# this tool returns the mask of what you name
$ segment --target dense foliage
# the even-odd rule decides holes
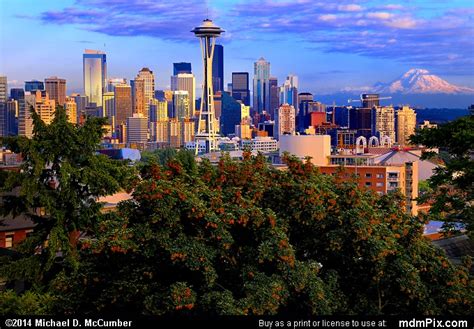
[[[434,247],[422,236],[423,222],[405,214],[402,196],[396,194],[380,197],[368,191],[359,189],[354,181],[340,177],[324,176],[310,163],[287,157],[288,170],[279,170],[268,165],[263,156],[253,157],[247,154],[242,162],[235,162],[225,155],[215,167],[205,160],[198,164],[172,158],[162,166],[151,160],[141,167],[140,179],[134,185],[133,199],[122,203],[116,211],[94,216],[74,227],[86,233],[77,242],[75,267],[63,262],[55,265],[56,270],[45,279],[25,275],[28,265],[22,259],[6,259],[3,273],[9,279],[24,278],[34,285],[27,294],[16,296],[10,291],[0,295],[0,313],[34,313],[82,314],[130,312],[140,314],[206,314],[211,315],[314,314],[473,314],[474,283],[468,272],[469,262],[457,267],[451,264],[441,250]],[[62,193],[56,188],[58,206],[70,198],[70,193]],[[96,182],[103,177],[100,170],[93,170],[90,179]],[[39,178],[30,174],[32,181],[38,184]],[[47,259],[38,257],[39,264]]]
[[[431,148],[439,148],[440,153],[444,153],[445,166],[438,167],[435,173],[429,180],[429,193],[425,193],[421,201],[432,201],[430,215],[431,219],[441,220],[450,223],[460,223],[464,224],[471,237],[474,231],[474,147],[474,113],[469,116],[463,117],[435,128],[418,130],[416,135],[412,136],[411,141],[416,144],[421,144]],[[431,158],[438,155],[433,152],[426,152],[422,158]],[[449,224],[447,230],[453,227]]]

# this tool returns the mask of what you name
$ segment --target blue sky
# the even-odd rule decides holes
[[[22,86],[24,80],[39,79],[55,75],[67,79],[69,91],[80,92],[82,87],[82,53],[85,48],[105,50],[107,54],[109,77],[133,78],[142,67],[149,67],[156,75],[157,89],[169,88],[173,62],[190,61],[200,84],[202,68],[198,41],[189,31],[208,15],[227,32],[219,41],[224,45],[226,83],[230,81],[232,71],[252,71],[254,61],[262,56],[271,62],[272,75],[276,76],[281,84],[288,73],[299,75],[300,90],[320,94],[337,91],[349,87],[369,86],[379,81],[387,82],[396,78],[411,68],[424,68],[452,83],[474,87],[474,6],[472,0],[430,1],[375,1],[259,0],[185,1],[163,0],[0,0],[0,74],[6,74],[11,86]]]

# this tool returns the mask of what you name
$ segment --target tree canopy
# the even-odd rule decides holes
[[[439,148],[440,153],[444,153],[445,165],[437,168],[435,173],[429,180],[430,193],[425,193],[421,201],[432,200],[430,219],[444,220],[448,223],[460,223],[464,224],[470,237],[473,238],[474,226],[474,148],[474,114],[460,118],[435,128],[425,128],[417,131],[415,135],[411,137],[411,142],[415,144],[421,144],[429,148]],[[437,153],[431,152],[424,152],[422,159],[435,157]]]
[[[165,164],[151,163],[144,165],[134,181],[132,199],[121,203],[115,212],[100,214],[99,205],[93,204],[95,210],[76,216],[76,208],[62,205],[72,191],[53,188],[53,197],[38,200],[37,206],[51,206],[41,220],[58,222],[58,218],[70,218],[72,229],[86,232],[76,242],[74,250],[76,261],[72,267],[62,263],[46,280],[26,275],[28,265],[20,259],[5,259],[0,273],[8,279],[22,278],[33,284],[28,293],[18,296],[9,291],[0,295],[0,313],[21,312],[68,314],[98,314],[123,312],[150,315],[259,315],[396,314],[473,314],[474,283],[469,273],[470,264],[468,260],[461,266],[452,266],[442,250],[435,247],[422,236],[424,223],[419,219],[405,214],[402,195],[394,194],[381,197],[367,190],[358,188],[356,181],[322,175],[309,161],[303,162],[291,157],[285,157],[288,168],[282,171],[269,165],[263,156],[252,157],[246,152],[243,161],[234,161],[224,155],[216,166],[205,160],[190,164],[188,158],[170,158]],[[83,184],[98,184],[101,178],[109,182],[107,188],[90,190],[83,199],[89,200],[91,194],[116,190],[120,186],[112,181],[120,175],[102,173],[96,168]],[[59,140],[60,130],[47,127],[53,135],[36,135],[38,146],[49,140]],[[29,174],[34,185],[43,188],[47,181],[33,171]],[[60,185],[71,186],[75,174],[61,175]],[[61,159],[67,159],[68,147],[54,153]],[[63,216],[56,216],[56,203]],[[113,170],[119,169],[101,157]],[[75,169],[89,166],[90,160]],[[48,260],[38,257],[38,265]],[[78,205],[83,203],[81,196],[77,196]],[[45,250],[56,245],[48,243]]]

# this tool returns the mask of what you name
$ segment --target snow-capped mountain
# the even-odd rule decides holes
[[[474,89],[472,88],[457,86],[450,83],[424,69],[411,69],[395,81],[388,84],[378,83],[375,85],[373,90],[378,93],[395,94],[395,93],[406,94],[470,94],[474,93]]]

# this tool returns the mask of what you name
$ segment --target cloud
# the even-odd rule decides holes
[[[474,8],[466,8],[446,9],[443,3],[431,4],[430,8],[424,7],[417,10],[416,3],[407,1],[400,4],[377,5],[372,1],[360,0],[355,7],[353,2],[345,1],[336,5],[316,2],[299,7],[293,0],[279,1],[277,6],[263,0],[248,0],[234,7],[234,11],[239,18],[233,22],[235,29],[247,34],[263,35],[266,39],[271,32],[276,35],[293,34],[295,39],[307,43],[315,50],[336,53],[356,54],[367,57],[392,59],[406,64],[430,67],[446,73],[461,73],[467,70],[474,74],[474,58],[471,53],[474,48],[474,29],[472,23],[474,19]],[[266,23],[266,33],[261,34],[257,23],[262,20]],[[274,17],[287,16],[289,21],[281,26]]]
[[[393,15],[392,13],[384,12],[368,12],[366,16],[367,18],[371,18],[383,20],[387,20],[393,17]]]
[[[431,68],[435,67],[448,73],[474,71],[474,58],[471,53],[474,48],[473,8],[463,8],[447,9],[443,2],[433,2],[428,6],[417,8],[417,2],[406,0],[399,3],[377,4],[377,1],[355,0],[324,1],[320,0],[242,0],[233,5],[229,5],[225,12],[221,9],[214,9],[211,2],[196,0],[186,1],[186,5],[177,5],[176,0],[76,0],[74,4],[61,10],[44,12],[36,18],[47,24],[66,25],[71,24],[81,29],[113,36],[146,36],[174,41],[194,41],[194,36],[189,31],[199,23],[209,10],[209,17],[217,17],[217,23],[225,29],[223,40],[238,42],[248,40],[281,40],[283,35],[303,43],[302,47],[315,49],[319,51],[356,54],[367,57],[392,59],[412,65],[425,65]]]
[[[189,31],[195,26],[201,23],[202,19],[208,11],[205,2],[197,0],[187,1],[185,6],[178,6],[174,0],[162,0],[158,2],[147,0],[76,0],[75,5],[58,11],[47,11],[40,14],[39,18],[43,23],[61,25],[75,25],[84,30],[91,31],[113,36],[146,36],[159,38],[167,40],[190,40],[194,37]],[[215,12],[209,11],[210,15]]]
[[[361,6],[357,4],[349,4],[345,5],[340,5],[336,8],[340,11],[351,12],[358,12],[363,10],[362,6]]]

